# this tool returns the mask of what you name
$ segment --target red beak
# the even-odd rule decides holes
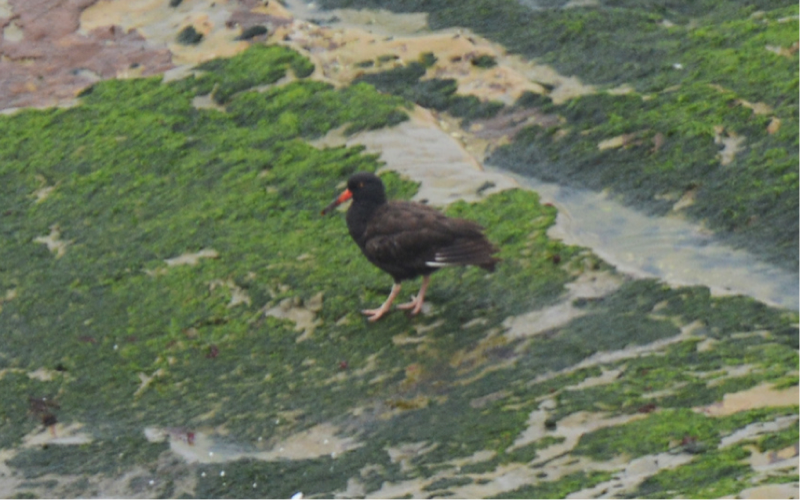
[[[322,210],[320,214],[325,215],[331,211],[336,207],[342,203],[352,198],[352,192],[348,188],[344,192],[329,205]]]

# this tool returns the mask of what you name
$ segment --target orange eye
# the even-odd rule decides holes
[[[359,183],[359,188],[363,188],[364,187],[364,183],[362,182]]]

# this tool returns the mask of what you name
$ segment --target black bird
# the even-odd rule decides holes
[[[430,283],[430,274],[442,267],[474,265],[492,272],[499,259],[492,256],[500,250],[487,240],[480,225],[468,220],[448,217],[427,205],[405,201],[387,201],[383,182],[376,175],[366,172],[359,172],[350,177],[345,191],[322,211],[323,216],[340,204],[352,198],[353,202],[347,211],[346,220],[350,234],[369,261],[392,276],[394,283],[390,295],[379,308],[361,311],[372,321],[376,321],[386,313],[401,290],[401,282],[422,275],[423,280],[419,293],[411,302],[399,305],[399,309],[409,309],[411,314],[417,314],[422,308],[425,293]]]

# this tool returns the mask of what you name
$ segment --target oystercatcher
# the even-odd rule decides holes
[[[397,308],[410,310],[411,315],[419,313],[433,272],[443,267],[474,265],[492,272],[500,259],[492,256],[499,251],[484,235],[482,226],[469,220],[448,217],[427,205],[405,201],[387,201],[383,182],[376,175],[366,172],[359,172],[350,177],[345,191],[322,211],[323,216],[340,204],[352,198],[352,203],[347,211],[346,220],[350,235],[370,262],[393,277],[394,283],[390,295],[379,308],[361,311],[372,321],[380,319],[388,310],[401,289],[401,282],[422,275],[423,279],[419,292],[413,300]]]

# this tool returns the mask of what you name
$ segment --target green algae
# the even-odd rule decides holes
[[[537,195],[518,190],[509,190],[488,197],[480,204],[457,202],[450,205],[445,212],[451,216],[472,219],[484,226],[490,239],[502,249],[498,256],[504,261],[487,281],[484,274],[474,269],[466,269],[459,274],[449,273],[437,279],[455,284],[456,279],[463,286],[479,286],[488,291],[492,302],[474,303],[470,305],[479,309],[494,306],[506,313],[517,314],[528,310],[535,304],[541,305],[555,299],[560,293],[564,283],[571,280],[568,276],[568,270],[580,257],[580,249],[547,238],[546,231],[555,221],[556,209],[539,205]],[[563,264],[554,265],[552,259],[553,254],[561,254]],[[533,281],[529,276],[537,276]],[[501,314],[500,319],[507,317]]]
[[[514,144],[497,152],[491,160],[501,166],[549,180],[597,189],[611,187],[629,203],[657,213],[666,213],[679,198],[664,196],[670,190],[684,191],[696,189],[695,204],[684,210],[694,218],[705,221],[736,244],[748,246],[775,263],[796,270],[797,256],[797,180],[796,75],[796,60],[765,52],[764,45],[788,46],[796,39],[796,25],[773,21],[781,15],[797,15],[789,7],[768,12],[769,22],[761,18],[732,19],[718,24],[711,21],[696,30],[681,29],[682,47],[673,60],[682,62],[683,70],[662,69],[657,78],[627,79],[649,97],[638,94],[615,96],[600,94],[581,97],[562,106],[548,107],[569,120],[562,130],[569,134],[554,141],[551,132],[536,127],[516,137]],[[730,165],[720,165],[714,135],[716,126],[723,126],[728,134],[746,138],[747,149],[736,154]],[[631,133],[629,143],[620,149],[599,150],[597,146],[601,141]],[[739,103],[743,100],[770,104],[772,113],[758,115]],[[774,134],[767,131],[773,115],[781,119],[781,126]],[[590,67],[578,72],[594,81]]]
[[[472,65],[481,68],[489,68],[493,67],[497,65],[496,59],[492,56],[487,54],[481,54],[469,60]]]
[[[89,475],[101,473],[110,476],[123,474],[134,465],[155,462],[160,454],[170,447],[165,443],[149,443],[142,436],[137,438],[133,437],[108,437],[101,443],[91,443],[74,446],[50,446],[26,449],[8,461],[8,465],[23,472],[26,479],[38,478],[50,474],[68,474]],[[115,458],[109,463],[110,456]]]
[[[318,216],[353,171],[378,169],[377,156],[364,154],[362,147],[315,149],[303,141],[340,126],[370,128],[395,123],[404,116],[405,103],[363,84],[337,89],[304,80],[253,92],[246,89],[279,80],[295,60],[285,49],[257,50],[241,68],[259,67],[262,75],[245,85],[229,82],[226,113],[193,108],[192,98],[209,90],[205,78],[219,86],[232,68],[217,61],[202,76],[165,84],[156,79],[98,82],[75,109],[24,112],[0,119],[4,141],[0,148],[0,230],[8,242],[0,248],[0,291],[16,290],[0,311],[5,344],[0,360],[2,405],[1,447],[12,447],[42,424],[28,410],[28,396],[57,395],[59,422],[80,422],[96,441],[86,445],[20,451],[9,465],[34,478],[49,473],[119,475],[126,466],[154,467],[167,444],[144,441],[144,425],[225,430],[226,439],[257,450],[260,437],[272,444],[321,422],[334,422],[364,445],[338,456],[268,462],[243,459],[221,465],[197,465],[197,497],[330,495],[345,488],[349,478],[360,478],[368,492],[386,483],[431,476],[453,459],[492,449],[498,457],[481,465],[488,471],[502,463],[529,461],[560,438],[550,436],[509,452],[542,396],[553,395],[557,403],[554,418],[579,410],[634,413],[646,392],[700,380],[679,371],[706,371],[754,363],[763,369],[723,387],[727,390],[785,378],[796,369],[796,317],[740,297],[716,299],[701,287],[672,289],[651,280],[629,282],[608,297],[574,303],[586,314],[531,340],[502,341],[479,348],[493,329],[502,330],[505,318],[559,302],[567,283],[586,270],[609,272],[607,267],[584,250],[547,239],[546,230],[555,222],[555,208],[540,205],[536,194],[511,189],[474,204],[454,202],[446,213],[479,221],[501,250],[502,263],[492,275],[476,269],[454,269],[435,274],[427,299],[434,310],[413,320],[396,311],[374,326],[357,312],[384,299],[392,281],[367,263],[349,238],[341,215]],[[699,338],[629,360],[622,376],[603,390],[561,391],[609,368],[622,369],[619,361],[569,372],[575,364],[601,351],[649,344],[677,336],[679,325],[704,321],[697,335],[718,340],[709,351],[697,352]],[[283,302],[303,307],[322,291],[314,333],[301,343],[293,321],[262,315]],[[688,422],[703,430],[702,441],[714,442],[720,434],[797,409],[749,412],[731,420]],[[561,496],[609,479],[607,473],[590,472],[536,485],[532,495]],[[436,446],[401,466],[390,461],[387,448],[420,441]],[[409,198],[418,187],[392,172],[381,173],[391,197]],[[56,224],[67,248],[60,258],[35,240]],[[576,453],[601,454],[603,447],[616,447],[613,437],[591,434]],[[427,326],[424,345],[393,345],[392,339]],[[167,260],[211,249],[193,265],[168,265]],[[682,418],[691,399],[658,400]],[[46,383],[26,375],[43,366],[59,373]],[[429,490],[468,484],[464,476],[427,486]],[[43,184],[56,187],[40,204],[30,195]],[[455,364],[456,353],[481,349],[479,358]],[[682,440],[683,423],[657,428]],[[509,394],[477,406],[473,401],[503,389]],[[663,439],[653,434],[647,449],[662,449]],[[486,322],[479,328],[462,328],[475,318]],[[251,300],[233,303],[236,288]],[[567,371],[539,383],[531,382],[559,370]]]
[[[672,450],[684,442],[701,443],[707,449],[716,447],[723,436],[752,423],[773,420],[775,417],[794,413],[796,407],[751,410],[745,411],[726,417],[710,417],[687,408],[679,409],[668,409],[651,413],[646,418],[630,422],[619,426],[603,428],[583,435],[573,452],[578,455],[586,455],[595,459],[609,459],[619,455],[634,457],[665,452]]]
[[[556,444],[564,442],[565,438],[561,436],[547,436],[534,442],[520,447],[500,455],[499,459],[499,463],[507,463],[514,462],[525,463],[534,460],[539,454],[539,450],[544,449]]]
[[[262,25],[256,25],[248,28],[243,31],[235,40],[248,40],[261,35],[267,35],[268,31],[267,27]]]
[[[33,492],[23,491],[19,491],[15,493],[15,495],[10,498],[25,499],[31,499],[40,498]]]
[[[197,498],[289,498],[300,491],[307,495],[319,494],[336,489],[344,489],[348,477],[358,471],[347,468],[343,468],[330,457],[314,460],[298,460],[275,462],[263,462],[252,460],[241,460],[231,464],[201,466],[198,472],[198,485],[195,493]]]
[[[42,423],[39,417],[30,407],[29,398],[41,398],[45,397],[58,402],[57,394],[63,381],[63,377],[49,382],[45,382],[28,377],[26,373],[12,372],[5,372],[0,379],[0,395],[5,403],[0,408],[0,447],[7,447],[19,441],[21,429],[32,430],[38,428],[44,432]],[[54,412],[58,416],[63,413],[59,410]]]
[[[245,130],[220,113],[194,109],[190,102],[196,90],[184,81],[164,86],[155,79],[100,82],[85,96],[83,105],[63,112],[25,112],[1,122],[8,141],[4,142],[4,233],[10,237],[3,250],[3,284],[19,284],[18,299],[4,305],[3,315],[9,350],[3,365],[12,367],[67,366],[69,377],[62,385],[65,417],[81,420],[81,410],[100,419],[109,418],[122,428],[149,413],[145,408],[171,400],[183,401],[168,420],[179,422],[214,403],[214,396],[202,397],[230,367],[204,357],[208,346],[214,343],[229,360],[251,356],[242,340],[254,334],[251,322],[256,310],[226,307],[230,294],[208,290],[212,279],[228,276],[241,286],[259,306],[272,299],[270,288],[302,280],[297,257],[331,238],[325,237],[311,245],[300,226],[285,230],[299,219],[342,235],[341,228],[318,219],[318,208],[325,205],[335,185],[354,171],[375,168],[375,158],[342,148],[322,151],[294,141],[297,131]],[[274,50],[252,51],[248,65],[268,65],[264,79],[247,80],[248,86],[282,77],[293,53],[281,48],[276,59]],[[54,222],[59,224],[64,237],[74,240],[64,258],[57,260],[30,240]],[[224,257],[194,267],[178,266],[160,274],[165,259],[212,246]],[[42,205],[32,205],[26,195],[36,173],[59,185],[55,193]],[[160,369],[166,370],[133,405],[142,412],[131,412],[129,398],[139,384],[138,373],[150,374]],[[255,282],[247,273],[260,272],[281,250],[287,254],[288,267],[266,270],[263,281]],[[267,189],[272,183],[283,186],[306,185],[313,199],[300,198],[291,190],[271,194]],[[362,87],[348,91],[351,102],[370,90]],[[192,381],[177,391],[171,385],[186,376]],[[26,386],[7,376],[3,388]],[[284,237],[264,238],[266,228]],[[300,219],[288,210],[303,207]],[[217,71],[230,72],[232,68],[222,64]],[[38,131],[33,145],[28,131]],[[301,361],[305,354],[283,358]],[[348,120],[343,114],[333,127]],[[86,403],[85,394],[95,395]]]
[[[198,95],[204,95],[213,92],[213,99],[220,104],[224,104],[237,92],[257,86],[275,83],[286,74],[287,68],[291,68],[297,78],[305,78],[313,72],[314,66],[309,60],[296,52],[282,46],[273,46],[253,45],[245,51],[231,58],[217,58],[198,65],[196,69],[202,72],[200,76],[180,80],[180,85],[186,87],[195,86]]]
[[[778,432],[764,437],[758,440],[758,449],[762,452],[772,450],[781,450],[788,447],[797,445],[800,441],[800,437],[798,434],[798,427],[794,425]]]
[[[449,487],[456,486],[460,486],[473,483],[473,480],[468,477],[461,477],[459,478],[450,478],[442,479],[435,481],[424,488],[425,491],[445,490]],[[443,496],[445,492],[438,491],[436,496]]]
[[[202,40],[204,36],[202,33],[197,32],[193,26],[187,26],[180,31],[176,38],[177,42],[184,45],[195,45],[199,44]]]
[[[611,479],[612,475],[607,472],[596,471],[588,472],[583,471],[567,475],[555,481],[548,482],[544,482],[534,485],[529,485],[498,495],[497,498],[565,498],[569,494],[584,488],[587,488]]]
[[[562,74],[575,75],[592,82],[612,84],[663,79],[665,70],[676,80],[684,77],[672,69],[673,62],[681,62],[688,49],[696,47],[696,43],[685,41],[685,35],[696,31],[702,34],[705,28],[722,31],[737,27],[736,36],[714,39],[718,46],[737,46],[742,43],[742,34],[755,30],[766,42],[788,47],[796,38],[796,27],[780,27],[777,33],[771,32],[775,27],[770,21],[796,14],[796,6],[780,0],[768,0],[753,2],[740,0],[722,5],[712,1],[638,2],[602,1],[597,5],[581,8],[562,8],[567,0],[540,2],[535,9],[514,0],[469,0],[456,5],[443,0],[435,1],[404,0],[388,2],[384,0],[323,0],[318,4],[324,8],[381,8],[399,12],[429,12],[429,28],[467,27],[481,35],[500,43],[510,51],[554,65]],[[743,68],[750,78],[767,79],[766,71],[756,72]],[[658,24],[665,20],[671,21],[672,26]]]
[[[419,61],[414,61],[406,65],[379,72],[366,74],[357,77],[354,81],[369,83],[382,92],[400,96],[421,106],[441,111],[447,111],[454,116],[462,119],[462,123],[466,125],[472,120],[489,118],[494,116],[505,106],[501,103],[494,101],[482,101],[476,97],[460,95],[456,93],[458,86],[456,80],[436,78],[422,79],[428,69],[437,59],[433,53],[423,53]]]
[[[692,498],[715,498],[736,493],[748,487],[748,478],[754,474],[748,465],[743,462],[751,453],[740,447],[730,447],[720,450],[713,450],[701,455],[690,463],[672,470],[666,469],[644,480],[632,497],[639,498],[662,498],[666,495],[675,497]]]
[[[376,169],[376,159],[357,148],[314,149],[297,138],[318,135],[353,120],[371,119],[369,128],[381,125],[374,116],[402,116],[375,113],[378,103],[391,110],[403,106],[396,98],[382,97],[364,84],[337,91],[308,82],[291,83],[259,95],[242,90],[279,79],[294,59],[286,50],[250,50],[237,62],[204,64],[204,76],[164,85],[156,79],[100,82],[84,95],[82,105],[65,111],[31,111],[3,118],[3,231],[10,239],[3,249],[2,284],[17,289],[16,298],[3,304],[2,319],[7,348],[3,366],[32,370],[41,367],[65,366],[69,376],[33,389],[27,377],[6,375],[0,385],[12,403],[3,409],[10,421],[2,445],[12,445],[37,424],[22,408],[28,393],[59,393],[62,422],[81,421],[105,440],[90,447],[100,471],[114,473],[107,458],[116,447],[105,435],[134,441],[144,423],[214,427],[223,424],[240,440],[285,433],[340,415],[377,391],[363,374],[321,393],[321,382],[337,373],[343,358],[355,371],[392,336],[404,331],[409,321],[398,313],[386,319],[380,332],[364,335],[364,322],[334,328],[340,318],[374,300],[389,283],[364,262],[339,218],[321,219],[318,213],[352,171]],[[498,322],[512,311],[524,310],[537,298],[558,291],[569,275],[549,261],[549,251],[561,251],[568,260],[571,249],[550,241],[537,255],[524,257],[532,269],[523,274],[507,265],[498,275],[516,279],[525,293],[515,294],[496,284],[473,293],[483,275],[469,270],[455,272],[431,289],[431,301],[465,304],[442,313],[447,321],[465,321],[492,309]],[[481,208],[460,204],[451,211],[491,224],[494,220],[528,219],[520,224],[496,224],[489,236],[505,245],[503,255],[514,263],[521,262],[517,250],[534,246],[555,217],[554,209],[539,207],[535,196],[518,191],[500,194]],[[298,344],[290,321],[259,317],[258,308],[294,297],[305,299],[326,290],[314,341]],[[64,256],[57,259],[32,240],[56,223],[70,243]],[[229,113],[194,109],[191,100],[213,83],[229,103]],[[213,247],[213,254],[195,265],[169,267],[164,260]],[[33,204],[28,197],[41,178],[58,187],[42,204]],[[475,432],[471,450],[482,449],[491,420],[476,429],[455,427],[451,435]],[[226,286],[211,286],[217,280],[228,280],[248,295],[250,302],[230,308],[232,293]],[[414,185],[387,173],[388,191],[404,197],[413,193]],[[39,471],[48,451],[18,455],[19,466]],[[305,408],[302,419],[279,429],[271,423],[281,412]],[[224,81],[238,67],[263,67],[263,71],[244,82]],[[393,357],[392,366],[410,365],[413,351]],[[445,352],[471,338],[442,338]],[[520,422],[508,423],[501,442],[508,444]],[[263,120],[247,119],[244,109],[259,105]],[[364,283],[376,282],[375,290],[363,295]],[[535,268],[548,270],[540,278],[530,279]],[[300,369],[307,358],[315,360],[312,369]],[[425,436],[447,438],[429,427]],[[62,453],[80,453],[80,449],[65,448]],[[536,232],[538,240],[524,240]]]
[[[562,9],[566,1],[540,2],[535,9],[515,0],[472,0],[456,5],[443,1],[322,0],[321,7],[385,8],[398,12],[428,12],[430,28],[467,27],[517,53],[541,63],[552,64],[561,74],[578,76],[584,82],[606,86],[629,84],[636,92],[626,95],[599,94],[580,97],[556,107],[548,103],[541,111],[563,115],[568,122],[557,130],[534,127],[515,136],[513,143],[494,152],[489,161],[504,168],[549,181],[601,190],[609,187],[627,203],[653,213],[664,214],[687,192],[692,192],[694,204],[683,209],[693,219],[705,222],[731,243],[748,248],[769,261],[796,272],[798,261],[798,134],[797,121],[798,53],[790,48],[797,40],[797,4],[778,0],[719,2],[675,1],[670,3],[602,1],[595,6]],[[407,82],[395,90],[379,76],[370,76],[378,87],[387,86],[426,107],[445,109],[448,100],[438,86],[401,77],[401,70],[394,70],[391,77]],[[714,127],[724,127],[723,136],[744,138],[744,147],[729,164],[720,165]],[[598,150],[599,142],[629,134],[623,148]],[[770,109],[756,114],[741,102],[766,104]],[[767,128],[777,122],[777,130]]]
[[[234,98],[227,108],[233,120],[240,126],[246,126],[262,129],[272,127],[277,129],[271,136],[282,134],[312,138],[316,138],[341,125],[347,123],[344,133],[347,135],[364,130],[369,130],[394,125],[407,119],[407,115],[401,110],[407,104],[399,98],[388,98],[377,93],[374,88],[367,85],[354,85],[338,91],[333,89],[332,85],[319,82],[297,82],[267,90],[263,93],[245,93]],[[302,110],[314,110],[314,113],[303,113]]]

